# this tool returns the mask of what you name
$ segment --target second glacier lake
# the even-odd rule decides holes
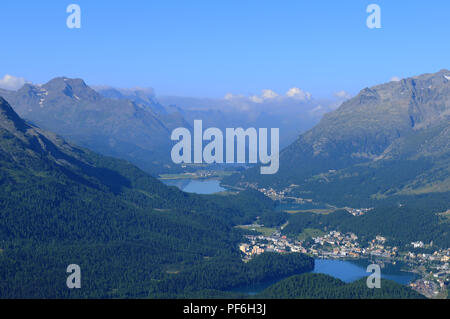
[[[169,186],[176,186],[181,190],[188,193],[203,194],[213,194],[221,192],[226,191],[226,189],[220,186],[220,180],[216,179],[162,179],[161,181],[165,184]]]

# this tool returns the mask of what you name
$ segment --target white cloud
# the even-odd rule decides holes
[[[334,95],[336,98],[343,99],[348,99],[352,97],[349,93],[343,90],[341,91],[335,92]]]
[[[29,83],[26,79],[18,77],[12,76],[7,74],[1,79],[0,80],[0,88],[10,90],[17,90],[21,88],[25,83]]]
[[[230,93],[227,93],[224,97],[223,99],[230,102],[235,102],[244,101],[248,99],[248,98],[243,95]]]
[[[277,93],[272,90],[268,89],[264,89],[266,90],[263,90],[261,95],[256,95],[250,96],[249,95],[248,100],[254,103],[258,103],[259,104],[263,103],[268,100],[272,100],[278,98],[279,96]],[[241,95],[239,97],[243,99],[245,99],[245,97]]]
[[[264,100],[269,99],[273,99],[278,97],[278,94],[273,91],[269,89],[267,89],[262,91],[262,97]]]
[[[224,98],[226,100],[232,100],[234,97],[235,96],[231,93],[227,93]]]
[[[236,95],[231,93],[227,93],[223,98],[228,101],[232,101],[241,103],[250,102],[258,104],[275,101],[280,102],[291,99],[299,101],[311,101],[312,97],[311,93],[307,92],[295,87],[291,88],[285,95],[280,95],[274,91],[270,89],[264,89],[260,95],[253,95],[249,96],[241,95]]]
[[[289,90],[286,94],[286,96],[292,98],[300,100],[310,100],[312,97],[311,93],[303,91],[302,89],[295,87],[294,87],[290,89]]]
[[[401,81],[401,78],[397,76],[395,76],[391,78],[390,81],[393,82],[397,82]]]
[[[254,96],[249,97],[250,101],[254,102],[255,103],[263,103],[264,101],[264,99],[262,97],[254,95]]]

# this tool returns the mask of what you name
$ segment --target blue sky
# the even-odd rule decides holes
[[[6,74],[23,77],[36,83],[45,82],[55,76],[82,77],[88,84],[107,84],[120,87],[153,87],[158,94],[203,97],[221,97],[228,93],[251,95],[260,93],[262,89],[271,89],[282,94],[292,87],[299,87],[318,97],[328,96],[337,91],[345,90],[354,94],[364,87],[386,82],[393,76],[403,77],[450,68],[450,1],[446,0],[385,0],[362,1],[358,0],[318,0],[312,1],[254,0],[141,0],[115,1],[89,0],[39,0],[2,0],[0,4],[0,28],[2,44],[0,52],[0,77]],[[78,30],[66,28],[66,7],[72,3],[80,4],[82,12],[82,28]],[[368,29],[366,7],[372,3],[379,4],[382,10],[382,29]]]

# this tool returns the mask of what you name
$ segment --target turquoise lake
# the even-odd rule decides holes
[[[220,186],[220,180],[208,179],[209,180],[201,179],[176,179],[174,180],[160,180],[165,184],[171,186],[175,186],[183,191],[188,193],[205,194],[212,194],[222,192],[226,190],[226,189]]]
[[[329,275],[348,283],[355,281],[359,279],[368,277],[371,274],[366,272],[367,266],[372,263],[367,260],[358,260],[354,261],[344,260],[335,260],[315,259],[315,267],[312,273],[319,273]],[[406,285],[413,281],[417,278],[415,274],[402,271],[399,265],[386,264],[384,268],[381,268],[382,278],[391,280],[403,285]],[[236,292],[253,295],[263,291],[265,289],[281,280],[285,279],[284,277],[266,281],[258,284],[238,287],[231,291]]]
[[[315,268],[313,273],[320,273],[329,275],[348,283],[352,282],[364,277],[367,277],[371,274],[366,272],[367,266],[371,263],[366,260],[349,261],[345,260],[337,260],[315,259]],[[390,264],[386,264],[385,268],[381,269],[382,278],[394,281],[401,284],[406,285],[415,279],[416,274],[402,271],[400,266]]]

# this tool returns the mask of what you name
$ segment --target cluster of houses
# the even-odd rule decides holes
[[[411,288],[428,297],[428,298],[432,298],[436,296],[439,292],[441,287],[432,280],[420,279],[408,285],[411,287]]]
[[[308,250],[314,255],[319,255],[324,257],[339,258],[358,258],[364,256],[373,256],[387,258],[396,256],[398,252],[398,247],[385,247],[386,238],[377,235],[374,240],[370,241],[368,247],[361,247],[358,241],[358,237],[352,233],[343,234],[343,233],[336,231],[332,231],[325,235],[313,238],[314,244]]]
[[[450,249],[446,249],[448,250],[437,250],[432,253],[421,253],[407,252],[406,256],[408,259],[423,263],[428,262],[439,262],[446,263],[450,262]]]
[[[285,191],[276,191],[275,189],[271,188],[265,189],[267,188],[261,188],[257,190],[261,192],[265,195],[273,200],[282,200],[284,199],[286,194]]]
[[[445,291],[448,287],[450,283],[450,268],[449,264],[450,258],[450,248],[445,250],[436,251],[431,254],[415,254],[411,252],[407,252],[407,258],[412,262],[418,265],[426,265],[426,270],[423,277],[410,284],[410,287],[430,298],[436,297],[440,291]]]
[[[351,215],[356,216],[362,216],[366,214],[368,212],[374,209],[372,208],[345,208]]]
[[[301,246],[301,242],[289,240],[286,236],[282,236],[279,232],[275,232],[275,233],[269,236],[265,236],[261,235],[256,236],[250,235],[246,236],[248,242],[240,245],[240,250],[244,255],[244,261],[250,260],[253,256],[261,254],[265,252],[272,252],[283,253],[292,252],[307,253],[307,250]]]
[[[243,260],[247,261],[256,255],[266,252],[276,252],[280,253],[295,252],[304,253],[324,258],[343,258],[380,257],[384,260],[389,259],[394,262],[401,260],[413,265],[427,265],[427,271],[422,278],[411,284],[411,287],[428,296],[434,296],[447,287],[450,280],[450,269],[449,265],[450,257],[450,249],[446,249],[436,250],[432,253],[419,253],[400,251],[398,247],[394,247],[386,245],[387,239],[380,235],[377,236],[362,248],[358,242],[358,236],[352,233],[342,233],[338,231],[332,231],[321,236],[314,237],[308,243],[286,237],[281,234],[279,230],[268,236],[260,235],[250,235],[246,236],[247,241],[243,243],[239,247],[244,256]],[[422,241],[411,242],[411,247],[418,248],[430,247],[430,245],[425,245]]]
[[[347,257],[356,258],[360,256],[365,252],[363,248],[359,247],[358,238],[354,233],[343,234],[337,231],[332,231],[327,234],[313,238],[314,243],[308,250],[314,255],[319,255],[325,257],[335,257],[333,258]]]
[[[269,236],[260,235],[256,236],[250,235],[246,237],[249,242],[240,244],[240,251],[244,253],[246,260],[254,256],[266,252],[276,252],[280,253],[291,252],[296,252],[307,253],[318,256],[334,258],[345,258],[343,257],[356,258],[361,257],[364,255],[371,255],[383,257],[389,257],[396,256],[398,251],[398,247],[384,247],[385,237],[379,236],[370,243],[368,247],[362,248],[358,242],[358,238],[355,234],[351,233],[344,234],[337,231],[332,231],[325,235],[312,238],[313,242],[305,248],[302,241],[289,239],[277,232]]]
[[[300,204],[311,203],[314,201],[311,199],[307,199],[294,197],[286,196],[287,194],[291,192],[292,189],[293,188],[289,187],[283,190],[279,191],[278,191],[272,188],[262,188],[256,189],[267,196],[273,200],[279,201],[286,200],[290,200],[295,203]]]

